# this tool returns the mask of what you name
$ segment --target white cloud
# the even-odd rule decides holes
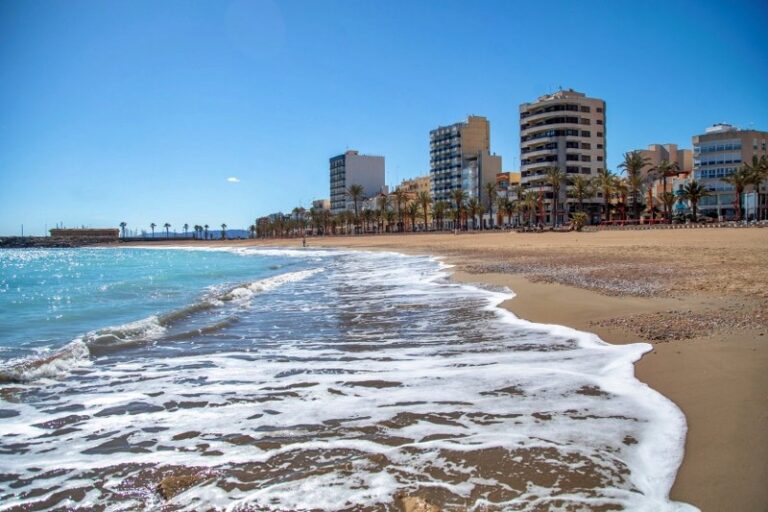
[[[240,182],[239,178],[235,177],[228,177],[227,180],[228,182],[233,183],[238,183]]]

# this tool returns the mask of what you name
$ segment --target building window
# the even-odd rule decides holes
[[[591,157],[588,155],[581,155],[581,156],[580,160],[583,162],[591,162]]]
[[[597,132],[597,137],[603,137],[603,132]]]
[[[581,106],[580,109],[581,112],[588,113],[590,112],[590,107],[588,106]]]
[[[581,173],[584,174],[590,174],[590,168],[588,167],[582,167],[581,169]]]
[[[591,137],[591,132],[589,131],[581,131],[581,137]]]
[[[597,121],[596,119],[596,124],[598,125],[602,125],[603,123],[603,121],[599,119]]]
[[[603,144],[598,144],[596,145],[597,149],[603,149]]]
[[[590,125],[591,123],[589,119],[583,118],[581,120],[581,124],[584,125]]]
[[[597,156],[597,161],[601,162],[603,161],[603,157],[601,156]]]
[[[603,112],[603,108],[601,107],[597,107],[596,110],[596,112],[601,113]]]
[[[581,149],[585,149],[587,150],[591,149],[591,144],[589,143],[581,143]]]
[[[567,142],[566,143],[566,148],[574,149],[578,149],[579,147],[579,146],[578,142],[573,141],[569,141]]]

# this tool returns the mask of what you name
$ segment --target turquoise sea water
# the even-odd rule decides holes
[[[302,262],[295,258],[244,258],[231,252],[125,249],[38,249],[0,251],[0,346],[3,350],[0,355],[3,359],[32,355],[35,351],[60,347],[77,337],[94,329],[120,325],[179,308],[196,301],[212,287],[251,281],[277,272],[280,267],[294,268]]]
[[[432,258],[385,253],[259,248],[193,249],[0,250],[0,510],[329,510],[396,510],[395,497],[401,493],[420,495],[450,511],[451,507],[488,510],[617,509],[657,511],[691,509],[667,499],[683,451],[685,418],[670,401],[634,378],[633,364],[650,346],[642,344],[611,346],[588,333],[526,322],[497,307],[511,293],[451,283],[443,265]],[[190,487],[171,497],[161,492],[160,481],[175,474],[190,478]]]

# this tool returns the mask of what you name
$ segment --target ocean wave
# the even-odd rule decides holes
[[[47,378],[56,379],[64,378],[72,369],[89,361],[91,357],[99,357],[123,350],[141,347],[153,342],[186,340],[201,334],[208,334],[225,328],[237,321],[237,317],[232,315],[222,320],[188,331],[166,335],[169,327],[190,316],[232,303],[243,307],[257,294],[271,291],[286,284],[303,280],[323,270],[322,267],[281,274],[228,288],[214,293],[196,303],[159,315],[154,315],[136,321],[92,331],[74,340],[62,348],[52,353],[9,361],[0,367],[0,383],[24,383]]]

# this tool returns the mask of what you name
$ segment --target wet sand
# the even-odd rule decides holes
[[[685,413],[689,426],[685,456],[670,497],[693,504],[705,511],[768,510],[768,352],[768,229],[696,229],[612,232],[519,234],[515,233],[417,234],[308,238],[309,247],[342,247],[438,255],[456,267],[454,276],[458,281],[510,287],[517,296],[503,305],[518,316],[535,322],[560,324],[595,333],[611,343],[647,341],[655,348],[636,365],[638,378],[674,401]],[[185,242],[190,245],[263,245],[301,247],[301,239]]]

